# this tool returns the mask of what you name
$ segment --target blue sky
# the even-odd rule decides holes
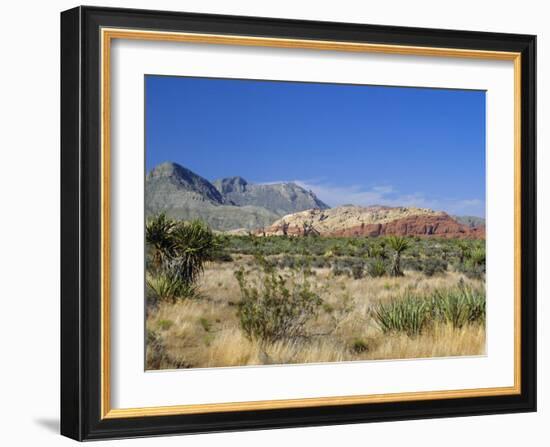
[[[321,200],[332,206],[350,203],[363,206],[377,204],[427,207],[455,214],[485,216],[485,92],[479,91],[330,84],[153,76],[145,77],[146,99],[146,171],[165,161],[175,161],[209,180],[238,175],[254,183],[293,181],[315,192]]]

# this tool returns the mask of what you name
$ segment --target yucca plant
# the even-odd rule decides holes
[[[458,249],[458,255],[460,264],[464,263],[464,260],[469,256],[470,252],[470,246],[467,242],[462,240],[458,240],[456,244],[456,248]]]
[[[471,261],[474,266],[480,266],[485,265],[485,261],[486,257],[485,249],[481,247],[476,247],[470,254],[470,259]]]
[[[403,276],[403,273],[401,269],[401,254],[410,247],[411,244],[407,238],[399,236],[390,236],[386,238],[390,247],[394,252],[390,269],[390,276],[398,277],[399,276]]]
[[[373,318],[384,333],[393,332],[403,332],[410,336],[415,336],[420,334],[428,322],[429,314],[429,305],[428,300],[412,295],[407,295],[403,298],[394,300],[387,303],[380,303],[373,308]]]
[[[158,301],[164,301],[175,302],[179,299],[184,299],[194,296],[196,292],[196,288],[191,284],[184,281],[176,275],[170,274],[162,273],[154,276],[148,276],[146,279],[147,295],[153,302]]]
[[[174,242],[174,254],[167,264],[168,269],[176,274],[184,281],[190,284],[194,283],[199,275],[204,271],[204,263],[211,258],[217,247],[216,235],[202,222],[198,220],[190,222],[181,222],[176,225],[172,231],[172,235]]]
[[[449,292],[436,291],[433,297],[432,305],[433,313],[435,318],[444,322],[452,324],[453,327],[460,328],[464,326],[468,321],[469,316],[467,307],[463,301],[461,295],[455,293]]]
[[[476,323],[484,323],[486,314],[485,308],[486,306],[486,297],[484,291],[476,290],[470,287],[461,286],[454,289],[435,291],[432,297],[432,313],[434,318],[443,322],[452,324],[453,327],[460,328],[467,324]]]
[[[367,246],[367,256],[371,258],[377,258],[384,259],[386,256],[385,250],[383,244],[379,243],[372,243],[371,245]]]
[[[205,262],[211,258],[218,247],[218,241],[212,231],[201,221],[196,220],[188,223],[182,221],[176,225],[171,232],[171,236],[173,241],[173,253],[166,263],[167,270],[177,275],[180,279],[189,284],[193,284],[203,271]]]
[[[367,263],[367,274],[371,277],[375,278],[384,276],[386,273],[386,266],[384,262],[380,259],[376,259]]]
[[[173,230],[176,225],[176,222],[170,219],[163,213],[161,213],[151,218],[147,221],[145,234],[146,238],[146,243],[151,247],[153,262],[155,269],[160,269],[164,261],[173,255],[174,245],[174,239],[172,233]]]

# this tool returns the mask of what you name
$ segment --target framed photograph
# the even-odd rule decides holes
[[[536,411],[536,347],[535,36],[89,7],[79,7],[61,13],[61,221],[62,225],[61,434],[80,440]]]

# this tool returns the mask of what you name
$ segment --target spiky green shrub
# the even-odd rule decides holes
[[[367,264],[367,274],[371,277],[375,278],[384,276],[386,273],[387,268],[385,262],[380,259],[374,259],[376,260],[369,261]]]
[[[449,324],[456,328],[460,328],[468,324],[484,324],[486,315],[486,300],[484,290],[460,285],[451,289],[434,291],[431,295],[418,295],[408,291],[404,296],[396,298],[388,303],[380,303],[372,308],[372,316],[379,327],[384,333],[393,332],[403,332],[410,336],[418,335],[431,324],[438,322]]]
[[[465,259],[469,256],[471,248],[470,244],[466,241],[462,240],[458,240],[456,243],[456,247],[458,251],[458,260],[460,264],[464,263]]]
[[[403,273],[401,269],[401,254],[411,246],[410,242],[407,238],[398,236],[388,236],[386,239],[390,247],[393,251],[393,255],[391,264],[390,269],[390,276],[398,277],[399,276],[403,276]]]
[[[383,333],[396,332],[403,332],[410,336],[415,336],[420,334],[428,322],[430,309],[428,300],[412,295],[406,295],[404,298],[391,301],[387,303],[380,303],[373,308],[373,316],[375,321]]]
[[[162,213],[158,215],[151,218],[147,221],[145,230],[146,244],[150,247],[152,258],[153,268],[157,270],[161,268],[163,263],[172,256],[174,247],[174,241],[172,231],[177,223]]]
[[[381,242],[375,242],[373,243],[372,243],[366,247],[366,253],[368,257],[376,259],[385,259],[387,256],[385,250],[385,244]]]
[[[159,301],[165,301],[174,302],[178,300],[192,297],[196,295],[196,286],[185,281],[176,275],[164,273],[160,273],[155,275],[151,275],[146,278],[146,293],[148,300],[148,302],[152,304]]]
[[[473,265],[478,266],[484,266],[485,264],[486,256],[485,249],[481,247],[478,247],[471,251],[469,258],[473,264]]]
[[[322,305],[322,300],[312,289],[307,277],[307,273],[302,272],[290,278],[285,278],[277,273],[271,264],[259,257],[257,257],[262,269],[259,280],[250,279],[244,269],[239,269],[235,274],[241,293],[241,300],[238,305],[237,314],[241,328],[247,338],[257,340],[261,343],[272,343],[279,340],[287,340],[306,335],[305,327],[308,322],[316,317]]]
[[[479,323],[484,324],[486,313],[486,296],[484,291],[468,287],[458,287],[454,289],[435,291],[432,296],[432,313],[437,320],[452,324],[453,327],[460,328],[467,324],[474,323]]]
[[[193,284],[204,269],[204,263],[212,257],[218,247],[218,242],[212,231],[201,221],[196,220],[191,222],[180,222],[172,229],[172,236],[174,243],[173,254],[167,262],[167,269],[171,271],[188,284]]]
[[[200,221],[184,222],[177,222],[168,218],[163,213],[150,219],[146,225],[146,240],[153,262],[148,264],[148,273],[146,281],[146,287],[148,303],[154,303],[158,301],[169,301],[196,296],[197,289],[195,285],[199,275],[203,272],[205,262],[212,259],[219,253],[220,241],[206,225]]]

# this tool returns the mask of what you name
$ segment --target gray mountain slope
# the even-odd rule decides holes
[[[281,216],[313,208],[326,209],[330,207],[316,197],[314,193],[305,189],[294,183],[262,184],[251,184],[241,177],[231,177],[216,180],[212,183],[222,195],[227,203],[231,203],[238,206],[257,206],[265,208]]]
[[[474,216],[460,216],[454,215],[456,216],[452,216],[455,220],[462,224],[466,225],[471,228],[475,228],[486,225],[485,224],[485,219],[480,217]]]
[[[202,219],[215,230],[254,229],[268,226],[279,218],[297,207],[301,210],[317,207],[326,206],[312,194],[300,188],[295,193],[294,188],[285,187],[273,188],[252,188],[252,194],[248,193],[250,186],[264,186],[262,185],[250,185],[243,179],[239,180],[247,186],[245,195],[233,194],[224,195],[206,179],[186,168],[175,163],[168,162],[157,166],[146,176],[145,201],[145,210],[147,216],[162,212],[174,218],[185,220]],[[231,193],[238,190],[238,183],[232,182],[224,189]],[[269,203],[267,207],[262,206],[262,199]]]
[[[157,166],[149,172],[146,178],[146,192],[154,193],[153,197],[146,195],[146,203],[150,202],[165,207],[176,206],[180,205],[183,197],[189,197],[190,200],[197,200],[210,201],[217,204],[222,204],[224,200],[221,194],[212,184],[202,177],[188,169],[175,163],[166,162]]]

